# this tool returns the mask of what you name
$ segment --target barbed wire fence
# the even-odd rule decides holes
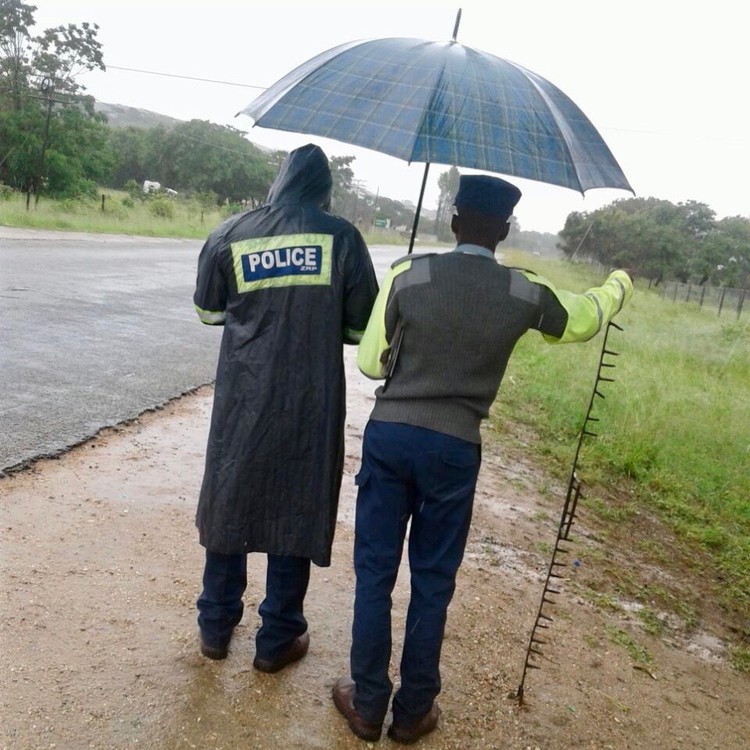
[[[747,314],[746,302],[750,305],[747,289],[694,284],[672,281],[663,283],[659,291],[663,298],[676,302],[683,302],[695,304],[701,308],[715,309],[718,315],[734,315],[739,321],[744,313]],[[653,285],[649,283],[649,289]]]

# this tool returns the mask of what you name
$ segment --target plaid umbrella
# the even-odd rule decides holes
[[[556,86],[522,66],[455,42],[455,31],[453,42],[436,42],[406,38],[387,38],[346,43],[319,54],[284,76],[242,110],[257,126],[321,136],[364,147],[411,162],[427,164],[414,227],[415,231],[430,162],[471,168],[534,180],[577,190],[582,193],[591,188],[617,188],[634,192],[605,142],[583,112]]]

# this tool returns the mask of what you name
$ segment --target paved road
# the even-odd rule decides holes
[[[0,227],[0,439],[0,471],[42,456],[54,455],[96,434],[103,427],[118,424],[213,380],[222,329],[200,325],[191,303],[200,241],[23,230]],[[375,247],[371,250],[380,279],[392,260],[405,252],[403,248]]]

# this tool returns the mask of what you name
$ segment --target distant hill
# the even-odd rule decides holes
[[[161,125],[168,128],[186,122],[175,118],[148,110],[117,104],[113,104],[95,101],[95,111],[107,116],[109,126],[114,128],[137,127],[147,129]],[[254,143],[252,144],[262,151],[269,152],[273,149]]]
[[[122,128],[131,126],[148,129],[159,126],[169,127],[179,124],[181,120],[147,110],[137,108],[124,105],[112,104],[96,101],[95,110],[107,116],[109,126],[117,128]]]

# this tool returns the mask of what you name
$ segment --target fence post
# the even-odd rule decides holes
[[[685,301],[688,302],[689,302],[691,294],[692,285],[690,284],[688,284],[686,293],[686,297]]]
[[[676,301],[678,288],[678,282],[674,282],[674,286],[673,301],[674,303]]]
[[[699,306],[702,308],[703,306],[706,288],[706,286],[704,283],[701,290],[701,294]]]
[[[103,194],[101,196],[101,211],[104,212],[105,210],[105,202],[106,196],[107,195]]]
[[[746,289],[743,289],[742,293],[738,302],[737,311],[737,320],[739,320],[741,315],[745,298],[747,291]]]
[[[720,316],[722,311],[724,300],[726,289],[726,287],[722,287],[718,309],[718,316]]]

